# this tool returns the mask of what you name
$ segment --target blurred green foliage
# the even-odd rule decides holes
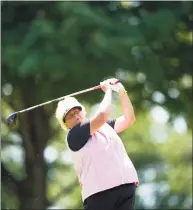
[[[2,92],[2,122],[1,127],[2,133],[1,150],[2,194],[2,208],[39,209],[45,209],[49,207],[68,208],[81,208],[82,204],[79,186],[65,146],[65,134],[60,128],[54,116],[56,104],[51,104],[20,115],[18,125],[11,129],[7,127],[5,120],[8,114],[64,95],[96,85],[104,79],[112,76],[119,78],[126,88],[131,98],[137,118],[136,123],[121,135],[128,153],[135,165],[139,175],[140,183],[137,191],[136,208],[141,209],[151,208],[158,209],[164,208],[171,209],[192,209],[192,138],[190,130],[192,129],[192,25],[192,2],[95,2],[9,2],[2,1],[1,5],[2,13],[2,58],[1,62],[2,78],[1,82]],[[86,106],[88,114],[94,111],[93,105],[101,101],[103,93],[100,91],[84,94],[77,97]],[[119,102],[114,94],[114,105],[112,117],[118,117],[121,111]]]

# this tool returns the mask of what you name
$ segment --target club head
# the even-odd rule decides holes
[[[17,115],[18,114],[14,113],[10,115],[9,115],[7,119],[7,122],[8,126],[12,126],[16,124]]]

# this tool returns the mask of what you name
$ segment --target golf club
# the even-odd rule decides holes
[[[12,125],[16,124],[17,116],[18,114],[29,111],[36,108],[49,104],[56,101],[59,101],[65,98],[66,97],[74,96],[80,94],[94,90],[100,89],[101,87],[102,86],[98,85],[93,87],[80,91],[64,96],[48,101],[34,106],[30,107],[26,109],[24,109],[20,111],[15,112],[9,115],[7,119],[7,122],[8,126],[14,126]],[[119,80],[118,80],[114,83],[109,83],[112,85],[119,83]]]

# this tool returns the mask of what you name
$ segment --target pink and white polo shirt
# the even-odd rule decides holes
[[[91,136],[86,144],[79,150],[75,152],[70,150],[72,158],[74,163],[74,167],[79,181],[82,188],[82,199],[83,201],[88,197],[96,193],[124,184],[130,183],[134,183],[138,184],[139,182],[136,170],[126,151],[122,141],[113,128],[109,124],[105,123],[96,133]]]

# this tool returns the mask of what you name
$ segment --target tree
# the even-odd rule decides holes
[[[8,112],[18,110],[89,87],[99,83],[103,78],[116,75],[123,82],[131,96],[137,113],[139,114],[149,109],[151,105],[159,103],[168,110],[172,118],[180,113],[184,116],[190,129],[192,112],[191,106],[188,102],[192,99],[190,78],[191,68],[191,39],[188,35],[191,33],[190,14],[192,3],[188,2],[169,3],[163,2],[157,3],[143,2],[137,7],[128,7],[118,2],[24,2],[2,2],[2,59],[3,119]],[[48,173],[55,165],[47,164],[44,159],[44,152],[47,145],[51,144],[54,138],[60,139],[64,137],[58,137],[58,126],[54,126],[52,122],[55,108],[55,104],[33,110],[20,116],[18,126],[10,131],[4,124],[2,137],[6,148],[8,142],[13,143],[13,131],[22,137],[21,146],[25,151],[24,164],[19,166],[9,162],[2,162],[2,181],[5,194],[3,206],[11,208],[6,202],[6,194],[11,195],[14,191],[17,196],[15,202],[21,209],[34,208],[45,208],[55,201],[59,196],[47,197],[47,181]],[[90,94],[86,94],[79,97],[82,102],[94,103],[102,96],[97,91]],[[164,96],[163,102],[155,100],[151,96],[156,91]],[[69,192],[65,187],[63,192]]]

